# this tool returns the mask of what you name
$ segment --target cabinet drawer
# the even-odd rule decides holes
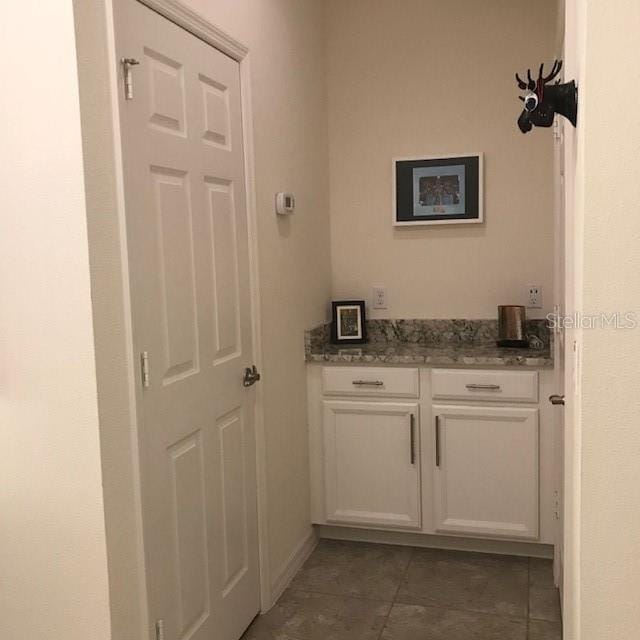
[[[419,398],[419,371],[415,368],[348,367],[324,367],[323,372],[323,393],[327,395],[356,396],[396,397]]]
[[[511,371],[433,370],[431,375],[432,385],[432,398],[437,399],[498,401],[519,402],[538,402],[538,373],[534,371],[521,372]]]

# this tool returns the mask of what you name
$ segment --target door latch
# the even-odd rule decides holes
[[[250,387],[261,379],[261,374],[257,370],[256,366],[254,364],[251,368],[245,368],[244,376],[243,381],[243,387]]]
[[[121,63],[123,67],[125,99],[129,100],[133,99],[133,85],[132,80],[131,67],[141,64],[139,61],[133,58],[122,58]]]

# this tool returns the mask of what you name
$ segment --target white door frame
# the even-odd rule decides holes
[[[206,20],[200,15],[177,0],[137,0],[239,63],[240,73],[241,101],[244,153],[245,181],[250,262],[249,267],[253,350],[255,365],[262,371],[263,360],[261,338],[260,296],[257,227],[257,216],[255,186],[254,146],[249,48]],[[264,427],[263,396],[262,386],[257,384],[254,421],[256,436],[256,465],[260,589],[261,611],[266,612],[273,604],[273,600],[268,559],[267,485],[266,464],[266,448]],[[120,120],[116,101],[115,118]]]

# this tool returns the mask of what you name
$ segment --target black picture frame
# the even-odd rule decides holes
[[[483,223],[483,158],[481,153],[464,155],[414,158],[396,158],[393,162],[394,200],[393,225],[398,226],[474,223]]]
[[[344,300],[340,301],[332,301],[331,341],[335,344],[365,344],[367,339],[366,331],[365,302],[362,300]]]

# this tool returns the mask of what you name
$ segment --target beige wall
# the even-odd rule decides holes
[[[640,327],[633,330],[583,330],[582,337],[581,395],[577,399],[581,416],[579,558],[580,634],[567,640],[610,640],[638,638],[640,626],[640,433],[640,396],[638,392],[638,371],[640,359]],[[584,279],[579,283],[583,313],[634,311],[640,319],[640,217],[637,206],[640,201],[640,123],[633,110],[640,97],[640,68],[636,38],[640,30],[640,4],[635,0],[618,0],[611,4],[592,0],[578,3],[584,12],[584,55],[580,97],[579,128],[577,155],[576,209],[582,220],[582,234],[578,236],[578,252]]]
[[[74,34],[71,2],[42,2],[34,0],[17,0],[3,4],[3,18],[0,30],[0,57],[5,61],[0,112],[1,131],[0,226],[0,466],[0,637],[9,640],[106,640],[110,637],[109,608],[92,324]]]
[[[515,124],[521,108],[513,73],[554,57],[557,7],[555,0],[543,0],[533,5],[525,0],[454,0],[446,2],[371,0],[329,0],[328,5],[328,69],[331,225],[334,297],[371,298],[372,284],[387,285],[388,310],[369,311],[372,317],[495,317],[497,304],[526,302],[526,285],[541,284],[545,309],[537,312],[540,317],[552,308],[553,266],[552,131],[542,129],[522,136]],[[485,153],[485,224],[393,229],[391,225],[391,159],[395,157],[477,152]]]

